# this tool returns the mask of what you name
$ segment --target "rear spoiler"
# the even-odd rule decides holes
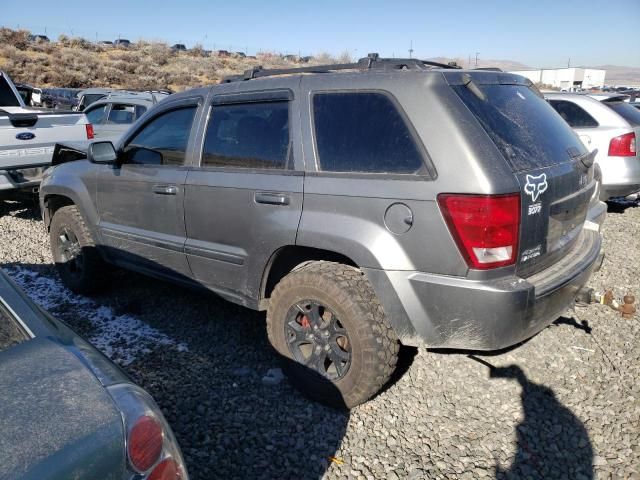
[[[54,151],[52,156],[51,165],[54,166],[73,161],[82,160],[87,158],[88,147],[91,142],[87,141],[87,142],[56,143],[54,147]]]

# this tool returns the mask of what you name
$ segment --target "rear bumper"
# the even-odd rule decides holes
[[[532,336],[547,326],[573,304],[577,292],[585,285],[593,271],[597,270],[602,263],[601,236],[596,230],[584,229],[575,247],[560,261],[549,268],[526,279],[511,275],[490,280],[476,280],[417,272],[398,271],[364,270],[372,282],[390,320],[402,342],[409,345],[480,350],[495,350],[511,346]]]
[[[633,157],[606,157],[599,163],[602,175],[601,199],[606,201],[610,198],[617,197],[623,197],[634,193],[640,191],[640,158],[637,156]]]

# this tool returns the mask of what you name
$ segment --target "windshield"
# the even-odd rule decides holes
[[[453,89],[475,116],[515,171],[522,171],[550,166],[570,161],[575,156],[586,153],[586,149],[571,128],[548,103],[533,92],[529,87],[521,85],[486,84],[475,85],[471,88],[463,85],[452,85]],[[474,93],[473,87],[480,90]]]
[[[639,110],[630,104],[620,101],[616,101],[614,102],[603,102],[626,120],[634,127],[640,126],[640,110]]]
[[[85,107],[104,97],[106,95],[104,94],[85,94],[84,97],[84,102],[83,102]]]

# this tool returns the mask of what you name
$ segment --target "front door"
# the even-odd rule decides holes
[[[187,157],[193,122],[197,109],[196,104],[182,104],[168,106],[151,118],[124,143],[119,153],[119,166],[102,166],[98,177],[97,198],[100,231],[108,253],[117,263],[124,263],[137,268],[184,280],[191,276],[183,250],[186,236],[183,211],[184,187],[187,174]]]
[[[280,247],[294,244],[302,210],[303,184],[304,177],[301,169],[294,169],[294,156],[300,161],[300,152],[293,153],[292,144],[300,145],[290,110],[294,95],[289,89],[277,91],[214,97],[204,136],[204,145],[200,165],[189,172],[186,183],[185,212],[187,239],[185,250],[190,267],[197,280],[232,301],[255,307],[259,296],[260,281],[265,267],[271,255]]]

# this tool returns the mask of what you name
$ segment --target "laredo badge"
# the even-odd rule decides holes
[[[535,176],[530,175],[526,174],[526,183],[524,187],[524,192],[531,196],[533,202],[536,202],[539,196],[547,190],[548,186],[546,174],[542,173],[541,175]]]

